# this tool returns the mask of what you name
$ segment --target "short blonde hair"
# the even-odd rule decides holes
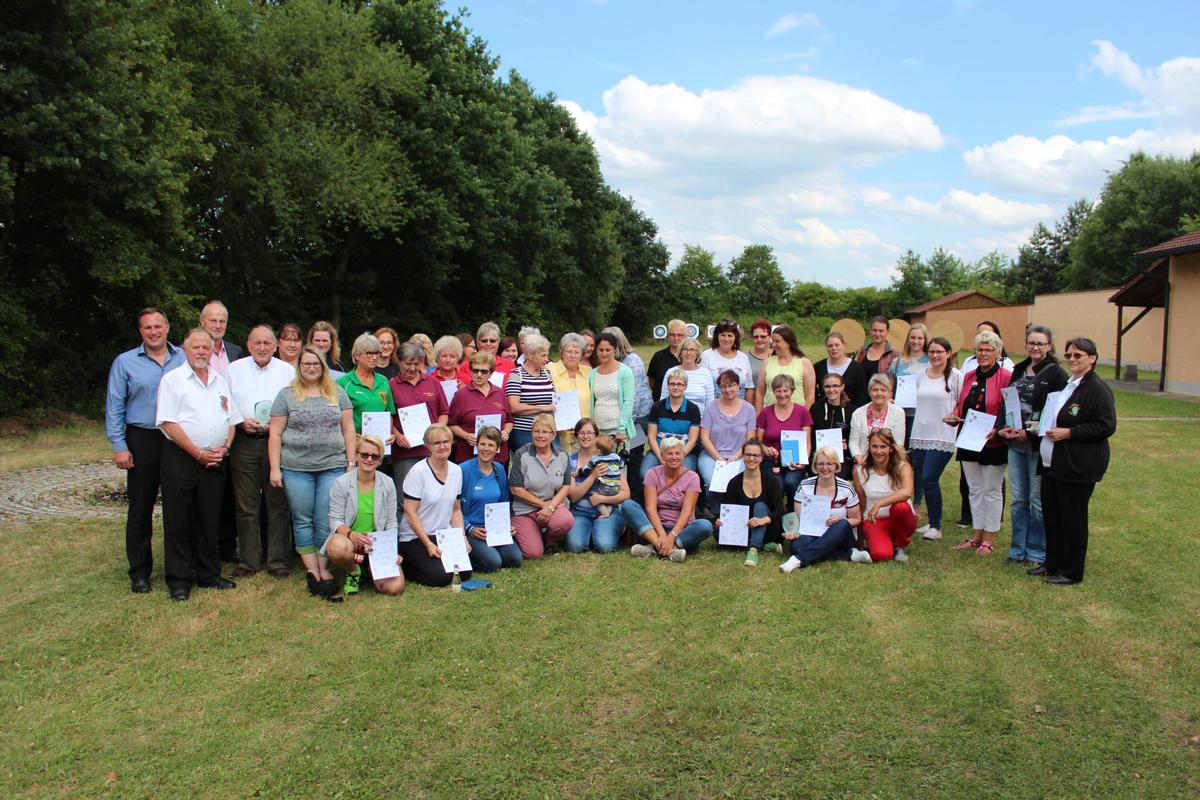
[[[423,443],[426,447],[430,447],[432,437],[437,436],[444,436],[449,438],[453,444],[453,434],[448,426],[440,424],[433,424],[426,429],[423,438]]]
[[[552,433],[557,433],[557,428],[554,416],[548,413],[541,413],[534,417],[531,426],[531,430],[540,426],[549,428]]]
[[[363,445],[369,445],[376,448],[381,458],[386,455],[386,450],[383,441],[378,437],[372,434],[359,435],[355,453],[360,452]]]

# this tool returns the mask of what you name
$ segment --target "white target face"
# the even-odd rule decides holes
[[[663,340],[667,338],[667,325],[660,324],[653,327],[653,337],[657,340]]]

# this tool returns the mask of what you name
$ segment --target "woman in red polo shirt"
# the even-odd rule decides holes
[[[494,426],[500,429],[502,441],[495,460],[504,463],[508,461],[508,441],[513,425],[513,418],[503,391],[490,382],[495,368],[495,357],[491,351],[479,351],[468,360],[470,382],[456,393],[449,409],[448,423],[455,438],[453,460],[459,464],[474,458],[477,418],[490,415],[500,417],[500,424]]]

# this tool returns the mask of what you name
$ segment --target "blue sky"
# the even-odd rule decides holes
[[[1135,150],[1184,156],[1200,148],[1200,2],[990,2],[986,0],[809,4],[597,0],[473,0],[466,23],[500,59],[502,73],[514,68],[543,93],[554,93],[595,140],[606,179],[656,221],[675,261],[685,243],[703,245],[725,262],[749,243],[773,246],[786,275],[841,286],[886,285],[898,256],[909,247],[925,256],[938,245],[972,261],[995,248],[1012,257],[1039,220],[1050,225],[1075,198],[1096,198],[1106,176]]]

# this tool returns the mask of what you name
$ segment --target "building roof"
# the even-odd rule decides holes
[[[1135,258],[1142,259],[1161,256],[1167,256],[1200,251],[1200,231],[1195,231],[1137,252]]]
[[[979,295],[997,306],[1009,306],[1010,304],[977,290],[967,290],[948,295],[928,302],[903,312],[904,315],[920,314],[958,301],[973,295]]]
[[[1161,255],[1153,264],[1122,287],[1109,298],[1109,302],[1122,306],[1139,307],[1165,307],[1165,292],[1169,269],[1167,257]]]

